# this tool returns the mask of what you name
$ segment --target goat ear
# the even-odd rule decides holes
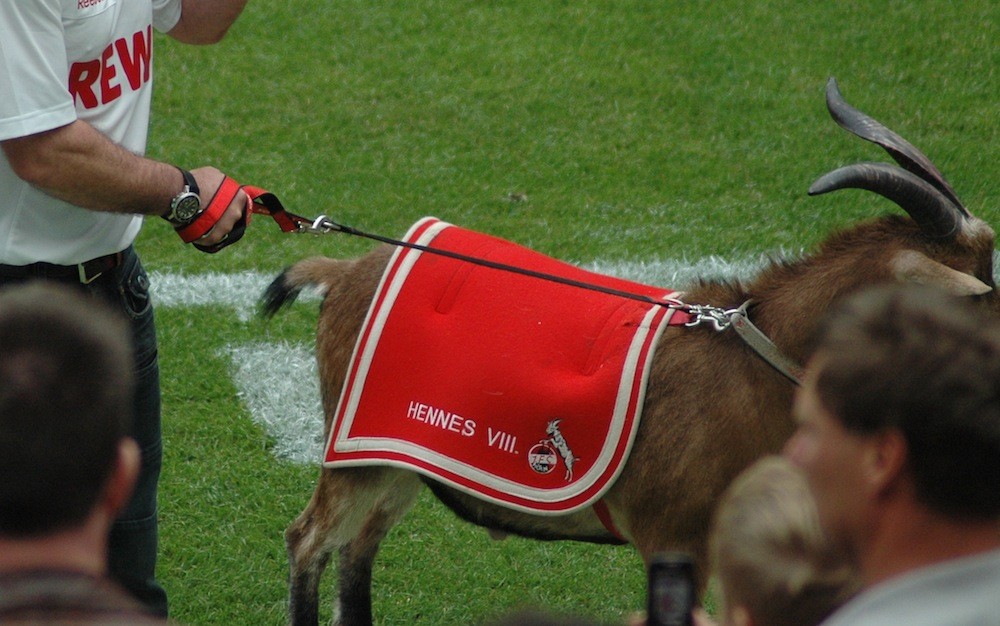
[[[915,250],[904,250],[895,254],[891,261],[891,267],[895,276],[902,281],[937,287],[957,296],[965,296],[980,295],[990,292],[993,288],[971,275],[961,272],[936,261]]]

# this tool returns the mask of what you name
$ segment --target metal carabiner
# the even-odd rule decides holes
[[[739,313],[741,309],[725,309],[709,305],[687,305],[687,312],[693,316],[691,320],[684,325],[688,327],[694,327],[706,322],[710,323],[716,332],[720,332],[729,328],[731,324],[731,318],[734,314]]]
[[[333,224],[326,215],[320,215],[310,223],[307,221],[302,221],[297,223],[296,233],[305,234],[326,234],[337,229],[330,224]]]

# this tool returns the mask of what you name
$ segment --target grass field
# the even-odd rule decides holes
[[[397,237],[424,214],[498,235],[566,260],[593,265],[752,258],[766,251],[800,251],[833,229],[894,208],[886,201],[856,191],[810,199],[804,192],[818,175],[850,161],[886,159],[878,148],[849,136],[830,121],[821,96],[826,79],[836,75],[846,98],[904,135],[937,162],[972,212],[999,225],[1000,8],[991,0],[906,2],[517,1],[429,0],[387,3],[253,0],[223,44],[193,49],[157,38],[157,83],[149,155],[184,166],[215,165],[240,181],[271,189],[297,214],[324,214],[361,229]],[[318,469],[275,455],[276,439],[255,421],[233,378],[229,349],[255,342],[311,347],[316,306],[303,303],[269,324],[216,303],[161,306],[158,311],[163,381],[166,464],[161,491],[161,576],[171,595],[173,616],[187,624],[281,624],[284,620],[287,568],[281,532],[308,500]],[[471,624],[525,604],[583,613],[614,623],[644,602],[642,563],[630,549],[511,540],[492,544],[482,530],[464,524],[427,496],[384,543],[374,574],[375,618],[382,624]],[[307,255],[352,256],[372,247],[364,240],[284,235],[268,220],[256,219],[243,242],[211,257],[182,246],[166,224],[151,222],[140,236],[139,247],[151,272],[191,277],[252,272],[268,275]],[[324,619],[329,617],[333,578],[324,587]]]

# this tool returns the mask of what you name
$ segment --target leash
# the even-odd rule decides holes
[[[686,312],[687,305],[677,300],[670,299],[662,300],[640,294],[571,279],[556,275],[475,257],[444,249],[432,247],[365,232],[333,221],[323,214],[312,220],[287,212],[274,194],[261,190],[247,187],[243,189],[254,201],[253,212],[271,215],[284,232],[316,234],[342,233],[356,236],[392,245],[430,253],[485,267],[514,273],[552,282],[621,297],[671,309],[677,311]]]
[[[620,297],[666,308],[685,316],[678,324],[693,328],[707,322],[719,333],[731,327],[743,341],[770,365],[796,385],[801,385],[803,368],[783,355],[775,344],[749,320],[747,311],[752,302],[748,300],[735,310],[707,305],[688,304],[673,298],[660,299],[507,264],[495,262],[451,251],[368,233],[333,221],[324,215],[310,219],[288,212],[274,193],[253,186],[242,186],[252,202],[246,218],[249,223],[250,213],[268,215],[274,219],[283,232],[315,234],[343,233],[397,246],[434,254],[481,266]]]

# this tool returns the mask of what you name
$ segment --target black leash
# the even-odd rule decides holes
[[[548,273],[488,260],[452,251],[374,234],[334,222],[323,214],[312,220],[287,212],[275,195],[264,190],[247,186],[243,188],[253,201],[253,212],[270,215],[285,232],[318,234],[343,233],[391,245],[429,253],[496,270],[504,271],[586,290],[598,292],[669,309],[685,317],[678,320],[671,320],[671,324],[692,327],[708,321],[717,332],[733,327],[741,338],[761,357],[794,384],[801,385],[802,368],[782,355],[780,351],[768,337],[750,322],[747,313],[750,300],[736,309],[725,309],[709,305],[688,304],[674,298],[662,299],[586,282]]]
[[[258,188],[247,186],[243,188],[253,201],[253,212],[272,216],[284,232],[323,234],[334,232],[356,236],[392,245],[430,253],[489,268],[509,272],[547,281],[633,300],[678,311],[685,312],[687,306],[677,300],[660,300],[652,297],[572,279],[561,276],[479,258],[448,250],[409,242],[366,232],[333,221],[324,215],[312,220],[288,212],[274,194]]]

